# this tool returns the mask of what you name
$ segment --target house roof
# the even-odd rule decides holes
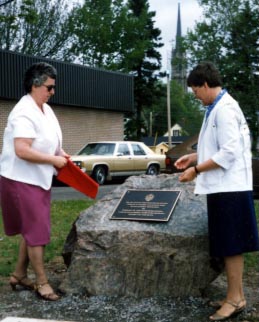
[[[148,146],[154,146],[159,144],[162,143],[162,142],[167,144],[168,146],[168,136],[161,136],[157,137],[142,137],[141,140],[144,143]],[[172,136],[171,139],[172,144],[179,144],[184,142],[188,137],[186,136]]]

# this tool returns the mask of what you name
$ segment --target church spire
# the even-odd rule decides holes
[[[176,40],[176,47],[180,46],[179,45],[180,40],[182,36],[181,25],[181,18],[180,3],[178,3],[178,9],[177,24]]]
[[[177,24],[177,30],[176,35],[175,48],[172,49],[172,71],[171,78],[181,84],[184,90],[187,91],[186,78],[186,58],[182,48],[182,40],[181,19],[181,12],[180,3],[178,3]]]

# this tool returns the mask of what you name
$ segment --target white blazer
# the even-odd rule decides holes
[[[251,143],[250,132],[247,123],[238,103],[226,92],[211,112],[207,120],[204,119],[198,141],[198,164],[211,159],[221,167],[204,172],[197,176],[195,190],[194,192],[198,194],[208,194],[220,192],[243,191],[252,190],[252,166]]]

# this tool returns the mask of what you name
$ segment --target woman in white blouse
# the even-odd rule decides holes
[[[1,203],[5,234],[10,235],[21,234],[21,239],[18,258],[14,273],[10,276],[10,285],[15,290],[17,285],[30,289],[36,289],[38,295],[44,299],[54,301],[60,298],[50,285],[44,268],[44,246],[50,242],[50,212],[51,194],[50,189],[55,168],[61,168],[66,165],[68,155],[62,150],[62,135],[58,121],[51,108],[47,103],[55,91],[56,69],[47,63],[42,62],[31,65],[25,73],[24,82],[24,88],[26,93],[15,106],[9,115],[3,138],[3,148],[1,158]],[[35,283],[27,277],[27,270],[30,262],[37,278]]]

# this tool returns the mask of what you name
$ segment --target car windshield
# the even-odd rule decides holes
[[[115,143],[89,143],[91,144],[87,144],[81,151],[79,151],[78,155],[113,155],[115,147]]]

